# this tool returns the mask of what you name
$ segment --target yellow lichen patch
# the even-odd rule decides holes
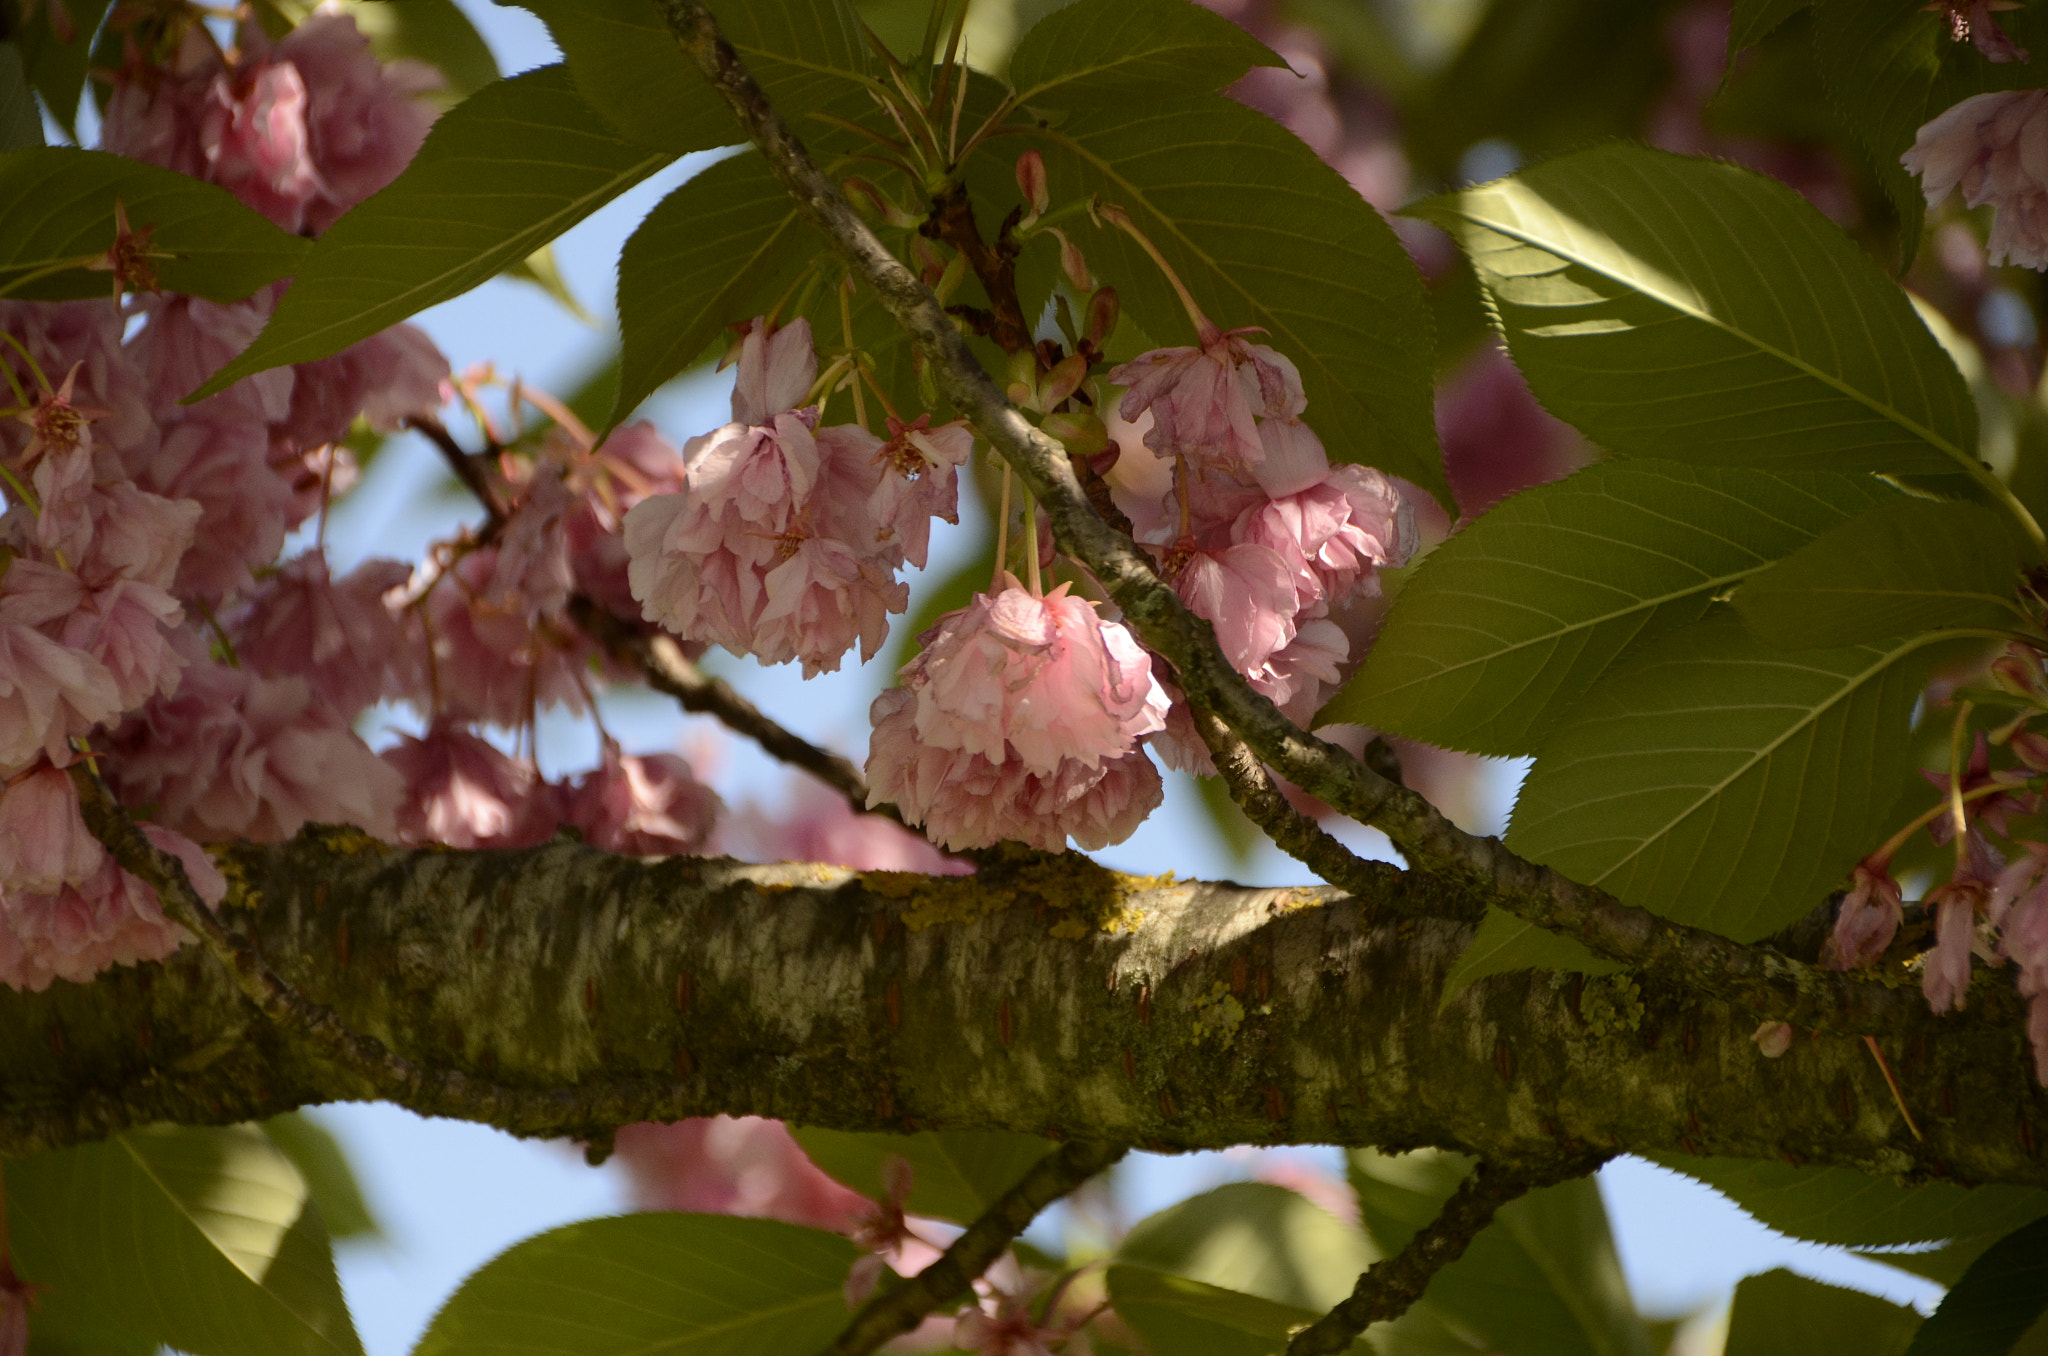
[[[1013,889],[983,881],[977,876],[953,876],[937,877],[905,872],[873,871],[860,874],[862,885],[875,896],[904,903],[899,917],[908,931],[916,931],[941,924],[970,922],[1009,907],[1018,897]]]
[[[1194,1037],[1199,1040],[1212,1036],[1226,1044],[1233,1038],[1246,1015],[1244,1007],[1229,991],[1229,987],[1223,980],[1213,982],[1209,992],[1195,999]]]
[[[262,900],[250,880],[245,867],[229,845],[211,845],[204,850],[227,882],[227,891],[221,907],[255,912],[260,906]]]

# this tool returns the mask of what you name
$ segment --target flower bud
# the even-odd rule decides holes
[[[934,287],[946,271],[948,261],[932,242],[920,236],[911,238],[910,249],[913,264],[927,287]]]
[[[854,206],[868,216],[879,218],[889,226],[902,229],[914,229],[922,222],[919,216],[899,206],[870,181],[859,177],[850,177],[842,182],[841,187],[843,193]]]
[[[1084,335],[1084,341],[1099,350],[1115,331],[1120,315],[1120,303],[1116,289],[1105,285],[1090,296],[1087,309],[1087,325]]]
[[[1020,225],[1029,226],[1042,216],[1049,206],[1049,187],[1046,169],[1041,155],[1036,149],[1027,151],[1016,161],[1016,178],[1026,206],[1026,211]]]
[[[1060,228],[1047,228],[1060,243],[1061,268],[1071,286],[1079,293],[1088,293],[1094,290],[1094,282],[1083,253]]]
[[[1086,378],[1088,364],[1086,359],[1077,354],[1066,357],[1056,364],[1040,382],[1039,394],[1042,409],[1056,407],[1070,396]]]
[[[1090,411],[1052,413],[1047,415],[1041,423],[1042,430],[1062,443],[1070,455],[1092,458],[1112,447],[1103,420]]]

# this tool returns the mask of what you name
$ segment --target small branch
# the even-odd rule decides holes
[[[1827,973],[1700,928],[1672,922],[1519,857],[1496,840],[1465,833],[1420,795],[1383,777],[1344,750],[1300,730],[1228,664],[1208,623],[1190,613],[1131,539],[1115,531],[1092,509],[1063,446],[1028,422],[985,371],[931,291],[885,248],[822,172],[721,34],[714,17],[699,0],[655,0],[672,34],[730,108],[793,198],[923,354],[943,393],[1018,474],[1047,513],[1060,549],[1094,573],[1138,635],[1180,673],[1191,705],[1215,712],[1268,766],[1339,811],[1382,830],[1414,867],[1466,887],[1529,922],[1583,941],[1595,953],[1643,971],[1644,977],[1694,990],[1739,997],[1763,1016],[1814,1029],[1857,1031],[1896,1003],[1880,981],[1865,975]]]
[[[888,1341],[913,1329],[940,1306],[969,1292],[973,1282],[997,1261],[1042,1210],[1119,1161],[1128,1150],[1123,1146],[1079,1141],[1067,1143],[1038,1162],[934,1262],[902,1284],[879,1295],[863,1306],[822,1356],[866,1356]]]
[[[440,422],[430,417],[416,416],[406,419],[406,427],[423,435],[438,449],[453,473],[478,501],[487,514],[488,523],[484,536],[488,539],[504,526],[507,516],[477,459],[463,448]]]
[[[1352,1294],[1316,1322],[1294,1333],[1285,1356],[1331,1356],[1348,1351],[1355,1340],[1373,1324],[1401,1317],[1422,1295],[1435,1274],[1461,1257],[1473,1239],[1491,1223],[1497,1211],[1534,1188],[1586,1174],[1598,1167],[1601,1158],[1575,1161],[1563,1170],[1519,1171],[1492,1160],[1483,1161],[1462,1183],[1432,1222],[1419,1231],[1399,1253],[1376,1263],[1360,1276]]]

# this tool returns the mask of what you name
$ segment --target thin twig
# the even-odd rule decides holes
[[[1359,1277],[1352,1294],[1316,1322],[1295,1332],[1286,1349],[1286,1356],[1330,1356],[1349,1351],[1355,1340],[1373,1324],[1398,1318],[1418,1300],[1436,1274],[1462,1256],[1473,1239],[1491,1223],[1497,1211],[1536,1187],[1588,1174],[1600,1164],[1597,1158],[1535,1171],[1514,1169],[1492,1160],[1484,1161],[1463,1181],[1433,1221],[1416,1233],[1399,1253],[1376,1263]]]
[[[1044,1157],[982,1215],[937,1259],[916,1275],[868,1301],[821,1356],[866,1356],[889,1340],[911,1330],[942,1305],[967,1295],[974,1281],[993,1265],[1045,1207],[1059,1200],[1120,1160],[1128,1150],[1123,1146],[1077,1141],[1068,1143]]]
[[[1060,549],[1094,573],[1142,640],[1178,670],[1192,705],[1215,712],[1270,767],[1342,813],[1381,829],[1414,867],[1445,878],[1534,924],[1579,939],[1597,954],[1643,970],[1651,979],[1742,998],[1765,1016],[1816,1029],[1864,1026],[1897,1009],[1900,999],[1866,974],[1819,972],[1767,950],[1659,917],[1520,857],[1496,840],[1465,833],[1424,798],[1376,773],[1346,751],[1303,732],[1229,665],[1208,623],[1194,616],[1159,579],[1148,557],[1092,510],[1063,446],[1024,419],[984,369],[930,290],[885,248],[824,174],[723,37],[713,16],[699,0],[655,0],[672,34],[730,108],[791,195],[919,350],[947,398],[1014,469],[1047,510]]]
[[[1868,1050],[1882,1072],[1895,1104],[1904,1119],[1906,1126],[1916,1140],[1924,1141],[1924,1136],[1917,1125],[1903,1098],[1902,1091],[1874,1036],[1865,1035],[1863,1039]]]
[[[463,449],[450,432],[438,420],[425,416],[413,416],[406,421],[406,426],[426,437],[440,452],[451,470],[485,510],[488,520],[485,537],[493,536],[505,523],[507,516],[477,458]]]

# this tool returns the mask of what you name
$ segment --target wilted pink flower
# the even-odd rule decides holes
[[[1110,381],[1129,387],[1119,406],[1123,419],[1132,420],[1149,410],[1155,422],[1145,441],[1157,451],[1189,457],[1215,459],[1232,466],[1257,466],[1267,455],[1255,419],[1267,417],[1290,419],[1300,414],[1306,403],[1297,369],[1290,360],[1267,346],[1250,343],[1241,337],[1250,330],[1223,332],[1202,347],[1155,349],[1110,372]]]
[[[781,1122],[757,1117],[692,1118],[668,1125],[642,1124],[623,1127],[616,1138],[617,1156],[626,1168],[638,1203],[644,1208],[769,1218],[811,1227],[851,1233],[872,1204],[815,1167]]]
[[[190,936],[165,916],[154,888],[122,870],[104,853],[95,872],[81,883],[67,883],[47,894],[0,888],[0,982],[18,990],[41,991],[56,977],[83,984],[109,966],[161,959],[175,952]],[[179,857],[198,896],[211,907],[226,895],[225,880],[196,843],[149,823],[142,830],[154,845]]]
[[[887,533],[899,547],[900,558],[921,569],[926,565],[931,520],[935,517],[957,524],[957,468],[966,461],[973,447],[974,432],[959,420],[930,429],[926,414],[907,424],[889,416],[890,438],[875,450],[882,467],[867,507],[878,534]]]
[[[12,373],[25,390],[44,393],[35,371],[64,390],[71,409],[91,415],[88,426],[94,447],[124,451],[149,445],[154,433],[146,396],[147,389],[123,343],[124,316],[103,300],[49,303],[0,300],[0,329],[23,347],[36,366],[32,370],[12,343],[0,342],[0,366]],[[31,460],[26,446],[36,435],[36,419],[0,419],[0,458],[19,471]]]
[[[559,808],[531,765],[510,757],[475,734],[446,721],[436,723],[421,737],[404,736],[381,756],[403,781],[403,798],[396,811],[397,837],[405,843],[437,843],[459,848],[531,846],[547,839],[555,830]]]
[[[579,778],[567,797],[563,820],[582,832],[586,842],[605,851],[635,855],[683,855],[700,851],[710,836],[720,805],[716,794],[697,780],[688,764],[675,754],[624,755],[615,743],[606,740],[599,766]]]
[[[122,703],[115,677],[90,656],[55,639],[56,629],[83,603],[84,591],[75,576],[32,560],[17,557],[0,575],[0,774],[22,767],[43,753],[55,761],[69,761],[68,740],[121,713]]]
[[[1989,893],[1985,881],[1971,876],[1960,876],[1931,893],[1925,904],[1936,916],[1936,945],[1925,955],[1921,986],[1931,1008],[1937,1013],[1964,1006],[1964,997],[1970,981],[1971,959],[1978,911]]]
[[[1902,919],[1902,899],[1900,887],[1889,875],[1883,863],[1863,862],[1854,869],[1851,888],[1842,900],[1826,950],[1825,962],[1834,969],[1852,969],[1871,964],[1886,951]]]
[[[2026,63],[2030,60],[2028,52],[2015,44],[1993,17],[1994,12],[2021,8],[2016,0],[1938,0],[1923,7],[1941,12],[1949,23],[1951,37],[1957,42],[1969,40],[1987,60],[1995,64]]]
[[[1994,205],[1995,211],[1988,243],[1990,263],[2048,269],[2048,90],[2036,89],[1982,94],[1963,100],[1923,126],[1901,162],[1920,178],[1929,207],[1937,204],[1959,187],[1968,206]]]
[[[0,790],[0,890],[50,894],[66,884],[79,884],[91,878],[105,858],[105,849],[85,825],[71,778],[63,771],[46,764]]]
[[[899,1251],[907,1243],[921,1240],[909,1229],[903,1206],[913,1185],[913,1170],[908,1161],[896,1154],[886,1156],[880,1169],[885,1192],[880,1200],[869,1204],[853,1235],[854,1242],[870,1252],[852,1263],[842,1290],[848,1308],[858,1307],[873,1293],[884,1269],[885,1255]]]
[[[2010,816],[2033,813],[2042,803],[2038,794],[2023,790],[2029,774],[2013,769],[1990,770],[1988,745],[1984,732],[1977,731],[1971,756],[1963,771],[1961,791],[1967,798],[1987,787],[2003,785],[2014,789],[1987,796],[1981,795],[1965,800],[1964,815],[1973,824],[1980,822],[2002,836],[2007,835]],[[1952,820],[1944,814],[1929,825],[1929,836],[1938,844],[1946,844],[1953,838],[1954,828]],[[1952,782],[1947,773],[1922,771],[1922,777],[1946,795]],[[1973,827],[1972,832],[1981,837],[1981,832]]]
[[[815,780],[800,778],[775,803],[772,813],[752,803],[726,815],[719,823],[713,850],[750,862],[817,862],[863,871],[896,871],[930,875],[972,873],[972,866],[937,851],[929,842],[881,815],[855,812],[844,797]]]
[[[1007,1293],[996,1295],[994,1312],[982,1307],[973,1307],[960,1312],[955,1327],[952,1345],[957,1350],[979,1353],[983,1356],[1054,1356],[1054,1344],[1061,1343],[1072,1334],[1066,1330],[1042,1326],[1032,1316],[1029,1308],[1020,1298]]]
[[[152,805],[161,824],[205,842],[241,838],[281,842],[308,822],[351,823],[387,839],[394,833],[393,815],[403,790],[401,776],[377,758],[332,710],[314,698],[304,679],[270,678],[211,662],[195,639],[180,638],[189,664],[174,695],[156,698],[122,725],[108,742],[108,778],[125,804]]]
[[[394,695],[406,644],[401,626],[384,604],[384,595],[406,583],[412,570],[400,561],[371,559],[337,581],[330,579],[325,557],[316,551],[294,558],[249,593],[243,605],[223,618],[242,664],[267,676],[300,676],[338,715],[350,719],[384,695]]]

